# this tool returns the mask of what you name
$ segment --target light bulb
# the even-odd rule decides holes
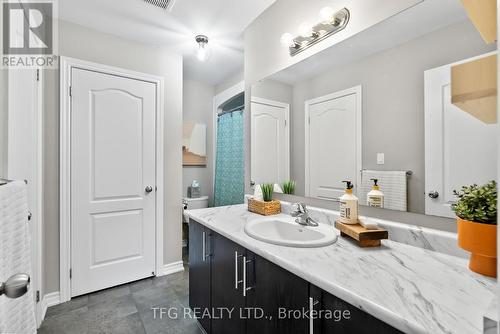
[[[320,10],[319,15],[320,18],[323,23],[330,23],[333,19],[334,14],[334,10],[330,7],[325,7]]]
[[[299,34],[304,37],[309,37],[313,34],[313,30],[311,25],[307,22],[302,22],[304,23],[301,23],[298,30],[299,30]]]
[[[295,45],[294,39],[292,34],[288,33],[284,33],[281,37],[280,40],[280,42],[283,46],[287,47],[291,47]]]
[[[210,55],[208,45],[208,37],[204,35],[197,35],[195,39],[198,44],[197,55],[198,60],[203,62],[207,60],[209,60],[208,59]]]
[[[204,45],[200,45],[197,51],[197,58],[198,60],[203,62],[207,60],[208,60],[208,51],[206,45],[206,44]]]

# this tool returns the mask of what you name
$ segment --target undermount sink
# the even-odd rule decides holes
[[[245,224],[245,232],[250,236],[258,240],[273,244],[285,246],[309,248],[326,246],[334,243],[338,237],[333,227],[322,224],[316,227],[302,226],[295,222],[295,218],[291,217],[269,217],[252,220]]]

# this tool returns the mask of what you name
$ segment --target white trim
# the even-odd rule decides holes
[[[59,292],[53,292],[45,295],[43,297],[40,303],[41,309],[41,320],[39,324],[38,323],[38,327],[40,327],[41,323],[45,318],[46,312],[49,307],[57,305],[61,303],[60,296]]]
[[[213,156],[212,173],[212,187],[213,193],[215,196],[215,179],[216,165],[217,143],[217,119],[219,111],[221,105],[229,100],[234,97],[240,94],[245,92],[245,82],[241,81],[233,86],[221,92],[214,97],[213,102],[213,125],[212,152]]]
[[[362,155],[362,86],[360,85],[348,89],[336,92],[323,96],[305,101],[305,179],[305,197],[310,197],[309,172],[309,119],[310,107],[311,105],[348,95],[356,94],[356,137],[357,157],[355,194],[361,185]]]
[[[157,277],[169,275],[180,272],[184,271],[184,266],[183,261],[178,261],[172,263],[163,265],[157,275]]]
[[[43,195],[44,191],[43,184],[43,129],[44,102],[43,97],[44,91],[43,86],[43,69],[38,69],[38,100],[37,111],[35,116],[36,138],[36,142],[32,144],[35,146],[36,157],[35,170],[33,186],[36,206],[32,213],[35,218],[36,237],[32,239],[33,244],[36,254],[34,263],[32,263],[32,267],[35,272],[34,286],[36,294],[37,290],[41,295],[43,283],[43,274],[42,272],[43,260],[42,256],[43,252],[43,240],[42,236],[43,218]],[[35,306],[36,319],[39,326],[43,320],[42,313],[44,312],[40,300]]]
[[[290,180],[290,135],[290,104],[285,103],[253,96],[251,96],[250,103],[256,103],[285,109],[285,125],[286,131],[285,156],[286,166],[284,179],[274,181],[279,184],[280,182]],[[250,169],[250,175],[251,181],[253,181],[251,175],[251,167]],[[250,152],[250,161],[252,161],[252,155]],[[251,146],[249,151],[253,152],[252,151]],[[250,130],[252,125],[250,124]],[[250,120],[251,122],[251,115]]]
[[[157,188],[156,195],[156,247],[155,272],[159,273],[163,264],[163,222],[164,200],[164,95],[164,78],[148,74],[67,57],[60,57],[60,64],[60,226],[60,298],[62,303],[71,300],[71,293],[69,273],[71,262],[71,233],[70,224],[71,220],[70,211],[70,180],[71,167],[70,162],[71,116],[71,106],[69,94],[69,88],[71,84],[71,71],[73,67],[150,82],[156,84],[156,184]]]
[[[7,152],[8,156],[7,163],[7,175],[3,176],[12,179],[24,179],[28,181],[28,204],[32,217],[30,222],[31,242],[31,254],[32,270],[30,274],[32,289],[36,298],[36,292],[42,290],[43,283],[42,266],[42,250],[43,202],[43,118],[43,71],[39,69],[21,71],[10,69],[8,75],[8,96],[8,130]],[[26,109],[22,106],[24,99],[32,99],[34,109],[19,113],[20,108]],[[41,302],[35,304],[35,312],[37,324],[41,323]],[[19,139],[19,134],[27,134],[31,134],[32,141],[23,140]],[[23,80],[31,80],[34,84],[28,83]],[[29,164],[25,164],[28,154]]]

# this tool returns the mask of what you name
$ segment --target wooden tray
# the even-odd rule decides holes
[[[388,239],[388,231],[379,228],[379,229],[368,230],[359,224],[353,225],[344,224],[339,221],[335,221],[335,227],[341,231],[341,237],[349,237],[355,240],[357,244],[361,247],[377,247],[381,245],[381,239]]]
[[[260,201],[253,199],[249,199],[248,202],[248,209],[251,213],[252,212],[266,216],[278,214],[281,212],[281,204],[280,202],[275,200],[268,202]]]

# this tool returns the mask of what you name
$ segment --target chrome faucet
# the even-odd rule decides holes
[[[309,214],[306,205],[302,203],[293,203],[292,206],[291,216],[297,218],[295,222],[303,226],[308,226],[317,227],[319,224],[309,216]]]

